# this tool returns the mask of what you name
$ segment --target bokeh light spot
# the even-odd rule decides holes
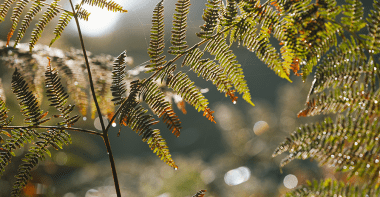
[[[68,157],[66,153],[62,152],[58,152],[56,155],[55,160],[56,164],[59,165],[65,165],[67,163]]]
[[[262,134],[269,129],[269,126],[267,122],[263,121],[259,121],[257,122],[256,122],[253,128],[253,130],[256,135],[260,135]]]
[[[238,185],[247,181],[248,181],[251,175],[251,171],[247,167],[243,166],[229,171],[226,173],[224,177],[225,183],[231,186]]]
[[[290,175],[285,176],[284,180],[283,183],[284,181],[284,186],[289,189],[291,189],[297,186],[298,182],[298,180],[296,176],[292,174],[288,174]]]
[[[95,128],[98,130],[102,131],[101,122],[100,124],[100,119],[98,116],[96,119],[95,117],[94,124]],[[105,117],[103,117],[103,121],[106,126],[108,123],[108,119]]]

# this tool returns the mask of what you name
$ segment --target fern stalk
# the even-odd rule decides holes
[[[111,120],[106,130],[102,115],[95,93],[95,91],[93,82],[90,68],[87,54],[85,48],[83,38],[80,27],[77,14],[76,15],[75,9],[73,5],[72,0],[69,0],[71,5],[72,10],[74,14],[74,18],[77,26],[80,42],[81,42],[81,46],[85,60],[86,66],[88,73],[89,82],[90,82],[91,93],[96,107],[100,121],[100,122],[102,129],[102,136],[106,146],[109,157],[110,162],[114,181],[116,193],[118,197],[121,197],[121,195],[119,183],[116,170],[116,167],[109,140],[108,133],[109,126],[110,126],[112,122]]]

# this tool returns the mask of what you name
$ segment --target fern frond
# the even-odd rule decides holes
[[[53,1],[44,13],[42,17],[36,25],[36,28],[32,31],[31,38],[29,45],[30,50],[31,52],[33,48],[36,43],[40,37],[46,26],[54,17],[58,15],[59,11],[57,8],[58,4],[58,0],[54,0],[56,1]]]
[[[181,52],[189,46],[185,44],[187,43],[185,40],[186,36],[187,20],[187,14],[189,13],[190,1],[191,0],[179,0],[176,4],[176,12],[173,17],[174,18],[173,23],[172,33],[171,40],[171,44],[174,46],[168,47],[171,49],[167,52],[170,54],[174,54],[173,55],[181,53],[183,53]]]
[[[380,196],[380,189],[377,188],[354,186],[335,180],[328,179],[319,181],[315,180],[313,182],[307,181],[307,185],[303,185],[291,191],[286,193],[285,197],[295,197],[318,196],[325,197],[337,195],[345,197],[349,197],[353,196],[357,197],[374,196]]]
[[[149,81],[147,81],[142,92],[143,96],[143,100],[149,105],[152,110],[158,117],[162,117],[163,121],[176,137],[179,137],[181,128],[181,123],[169,102],[165,100],[165,97],[162,91],[161,91],[156,83]]]
[[[360,0],[347,0],[345,1],[349,4],[347,5],[343,5],[343,14],[347,16],[342,18],[341,22],[352,32],[356,32],[360,30],[366,26],[366,24],[364,20],[363,19],[364,8]]]
[[[229,51],[229,46],[224,39],[223,35],[219,35],[209,42],[207,44],[204,49],[208,51],[213,55],[214,55],[219,62],[224,71],[224,73],[228,79],[230,79],[235,88],[240,94],[243,93],[243,99],[252,105],[254,105],[251,100],[251,96],[244,77],[243,70],[241,69],[241,65],[237,63],[236,57],[230,49]]]
[[[45,75],[45,82],[47,90],[47,96],[50,98],[48,99],[51,103],[50,106],[54,106],[59,112],[61,112],[60,116],[64,118],[63,122],[57,123],[60,125],[65,125],[69,127],[79,120],[79,116],[77,115],[71,117],[70,114],[73,110],[75,105],[69,105],[65,106],[67,102],[69,95],[66,93],[58,76],[58,72],[54,69],[53,70],[50,64],[50,60],[49,58],[49,63],[46,70]]]
[[[5,19],[5,17],[7,13],[11,6],[16,0],[5,0],[3,4],[0,5],[0,23],[4,21]]]
[[[123,101],[125,97],[124,95],[127,89],[125,82],[124,83],[126,63],[125,58],[127,57],[126,52],[127,51],[124,51],[118,56],[114,62],[113,66],[112,75],[112,80],[113,78],[111,89],[113,98],[112,101],[113,101],[115,105],[119,105]]]
[[[53,38],[49,45],[49,47],[58,39],[59,39],[62,33],[69,23],[73,16],[71,12],[66,11],[61,14],[58,24],[54,30],[55,38]]]
[[[149,146],[153,152],[157,154],[165,163],[172,167],[176,169],[178,168],[175,163],[172,159],[169,151],[165,141],[161,136],[158,129],[153,129],[150,127],[158,123],[158,121],[155,121],[152,115],[148,115],[145,113],[149,110],[145,110],[142,106],[137,106],[136,108],[132,107],[127,114],[121,117],[122,123],[127,126],[128,126],[139,135],[142,135],[143,141],[146,141]]]
[[[87,10],[82,8],[83,7],[78,7],[78,9],[76,9],[76,14],[79,19],[84,19],[82,20],[88,21],[88,19],[90,15],[90,14]]]
[[[281,161],[281,166],[285,165],[296,158],[306,159],[310,157],[318,160],[321,165],[327,164],[339,171],[348,171],[350,177],[354,175],[361,176],[367,176],[369,181],[367,183],[371,185],[378,182],[379,159],[380,155],[378,153],[380,149],[378,132],[380,129],[377,117],[379,113],[379,108],[372,104],[364,103],[360,109],[354,112],[349,112],[346,117],[342,116],[338,116],[335,124],[330,118],[326,118],[324,122],[315,124],[302,126],[275,150],[273,157],[286,151],[291,154]],[[367,116],[369,110],[374,110],[373,115]]]
[[[150,38],[151,38],[150,43],[148,50],[148,53],[151,59],[150,64],[145,67],[150,68],[152,68],[146,72],[152,72],[162,68],[160,67],[166,63],[165,59],[166,55],[160,56],[163,52],[165,46],[164,39],[164,16],[163,12],[164,12],[163,0],[156,5],[156,6],[153,12],[152,23],[151,33]]]
[[[226,2],[226,6],[225,13],[223,13],[223,21],[222,19],[221,24],[224,26],[228,26],[232,24],[232,23],[235,19],[237,15],[238,11],[238,9],[237,4],[235,0],[227,0]]]
[[[5,103],[1,97],[0,100],[0,127],[9,125],[11,121],[11,120],[7,121],[9,109],[5,106]],[[1,139],[0,141],[2,141]]]
[[[129,12],[126,10],[124,10],[122,6],[111,0],[110,1],[102,0],[82,0],[82,4],[84,3],[88,4],[92,6],[96,6],[103,9],[103,8],[107,8],[108,11],[117,12]]]
[[[9,45],[10,38],[11,38],[19,22],[20,17],[22,13],[22,12],[26,6],[29,2],[29,0],[20,0],[22,1],[18,1],[16,5],[13,9],[13,12],[11,17],[12,25],[12,26],[8,34],[7,39],[7,45]]]
[[[197,192],[193,197],[204,197],[205,193],[208,191],[206,190],[201,190]]]
[[[221,0],[208,0],[206,4],[206,8],[202,17],[205,22],[206,23],[202,26],[200,26],[201,30],[202,31],[196,34],[196,35],[201,38],[208,38],[213,34],[214,30],[217,25],[219,21],[218,19],[220,6],[221,6]]]
[[[28,88],[28,86],[26,82],[22,76],[18,71],[17,68],[16,68],[13,74],[12,79],[12,90],[13,92],[17,97],[20,103],[19,103],[21,107],[21,111],[25,117],[25,122],[29,125],[39,125],[51,119],[48,118],[44,119],[44,118],[47,114],[47,112],[45,113],[39,108],[38,104],[37,99]]]
[[[24,17],[24,18],[22,21],[21,27],[19,28],[17,36],[15,42],[14,47],[18,46],[17,45],[23,37],[24,36],[27,29],[29,27],[32,20],[37,14],[37,13],[41,11],[44,4],[43,4],[39,1],[35,1],[32,5],[28,12]]]
[[[37,138],[41,140],[34,143],[37,145],[30,148],[28,153],[26,154],[24,160],[23,158],[24,163],[19,166],[18,173],[15,177],[16,177],[16,183],[15,181],[11,195],[15,197],[20,195],[20,193],[27,183],[32,178],[30,171],[38,164],[39,160],[44,162],[46,153],[51,158],[51,154],[47,147],[53,146],[56,149],[62,149],[62,147],[65,143],[67,145],[71,143],[71,137],[66,131],[62,130],[48,130],[47,132],[41,133]]]
[[[31,143],[31,142],[37,134],[33,129],[29,130],[30,129],[19,129],[15,130],[12,130],[11,133],[5,132],[5,131],[1,133],[6,135],[11,139],[7,139],[0,149],[0,176],[5,170],[5,168],[11,161],[12,156],[16,156],[14,152],[15,150],[24,146],[24,144]],[[1,126],[5,126],[7,125],[3,125]]]
[[[368,34],[367,38],[369,41],[368,45],[369,51],[370,53],[377,54],[380,52],[380,26],[379,28],[380,20],[380,3],[378,0],[374,0],[373,5],[374,10],[372,10],[367,19],[368,25]]]
[[[193,71],[199,76],[202,76],[207,82],[207,80],[211,80],[216,87],[217,87],[218,91],[225,93],[229,91],[232,86],[231,85],[232,82],[228,79],[223,71],[215,62],[208,59],[200,60],[204,53],[197,48],[187,54],[187,55],[183,61],[182,65],[190,66]]]
[[[212,113],[213,113],[207,105],[208,105],[208,101],[199,90],[194,86],[194,82],[192,82],[186,74],[181,72],[179,72],[175,75],[169,75],[167,79],[167,86],[171,88],[179,94],[183,99],[183,100],[187,102],[195,108],[198,112],[200,111],[204,111],[203,117],[204,116],[206,116],[211,122],[215,122]]]

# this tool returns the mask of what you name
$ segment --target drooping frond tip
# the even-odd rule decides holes
[[[207,191],[208,190],[202,190],[198,191],[194,196],[191,197],[204,197],[204,196]]]
[[[155,71],[161,69],[162,68],[160,67],[166,63],[165,56],[166,55],[160,56],[163,52],[165,47],[164,36],[164,11],[163,0],[156,5],[156,6],[153,12],[152,21],[151,33],[150,38],[150,42],[148,50],[148,53],[151,59],[150,64],[145,67],[150,68],[152,68],[146,72],[149,72]]]
[[[88,4],[92,6],[96,6],[102,8],[107,8],[108,11],[116,12],[120,12],[125,13],[129,11],[125,10],[124,10],[122,6],[115,2],[111,0],[110,1],[102,0],[82,0],[82,2]]]
[[[41,161],[45,160],[45,153],[51,158],[51,152],[47,149],[51,146],[57,149],[62,149],[62,147],[65,143],[67,145],[71,143],[71,137],[66,131],[62,130],[49,130],[49,131],[42,133],[38,136],[39,141],[35,142],[36,146],[31,147],[23,160],[25,162],[19,166],[18,173],[15,177],[16,177],[16,181],[14,184],[13,189],[11,193],[12,197],[20,196],[21,191],[26,185],[28,181],[32,179],[30,171],[38,164],[39,160]]]
[[[38,125],[43,123],[49,120],[49,118],[43,119],[47,115],[47,111],[45,114],[39,107],[39,105],[36,98],[29,89],[27,83],[22,76],[18,71],[17,67],[13,73],[12,80],[12,88],[13,92],[16,96],[20,103],[19,103],[21,107],[21,111],[25,117],[25,122],[30,125]]]
[[[54,106],[61,114],[59,116],[63,117],[64,121],[57,124],[63,125],[67,125],[65,126],[69,127],[79,120],[80,116],[76,115],[72,117],[71,118],[70,114],[73,110],[75,106],[76,105],[66,105],[69,96],[65,91],[62,84],[60,79],[58,76],[58,72],[54,69],[52,69],[50,62],[50,58],[48,58],[49,62],[45,74],[45,80],[47,92],[48,99],[51,103],[50,106]]]

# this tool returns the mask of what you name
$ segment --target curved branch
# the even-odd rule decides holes
[[[17,129],[28,129],[32,128],[39,129],[49,129],[66,130],[75,131],[80,132],[87,133],[100,136],[102,137],[104,136],[100,133],[90,130],[83,129],[79,128],[68,127],[56,126],[2,126],[0,129],[6,130]]]

